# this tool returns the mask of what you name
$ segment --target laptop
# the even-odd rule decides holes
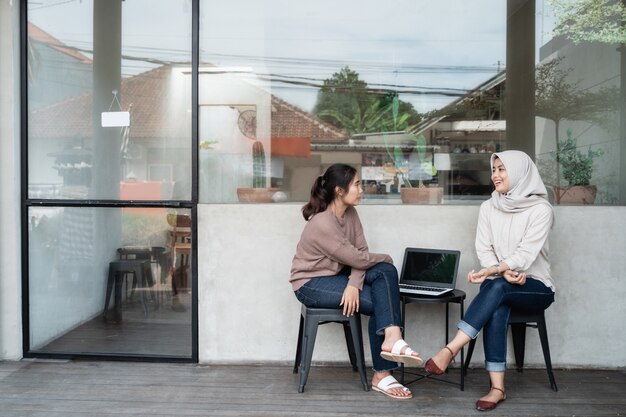
[[[401,272],[399,285],[401,294],[411,294],[435,296],[440,296],[454,290],[460,257],[460,251],[456,250],[413,248],[406,248]]]

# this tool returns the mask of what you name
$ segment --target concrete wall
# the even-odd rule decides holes
[[[19,164],[19,53],[19,27],[16,23],[18,19],[18,2],[1,1],[0,6],[0,172],[0,325],[0,359],[17,359],[21,357],[22,348],[21,315],[20,209]]]
[[[202,363],[289,362],[294,357],[299,319],[299,305],[287,281],[292,257],[304,223],[299,204],[269,205],[201,205],[198,210],[199,280],[199,354]],[[626,207],[569,207],[556,207],[556,222],[550,239],[553,269],[557,285],[556,303],[548,310],[547,317],[553,364],[558,367],[626,367],[626,356],[621,349],[626,343],[626,336],[619,330],[625,314],[626,285],[621,278],[626,266],[626,236]],[[477,293],[477,287],[469,285],[464,278],[469,270],[479,267],[473,245],[478,206],[400,206],[360,206],[359,210],[371,251],[390,253],[397,267],[401,267],[403,250],[407,246],[453,248],[461,250],[462,254],[459,272],[458,287],[468,292],[468,302]],[[427,358],[444,344],[445,309],[441,305],[414,305],[407,306],[407,340]],[[336,325],[327,325],[320,329],[313,360],[327,362],[347,361],[342,333]],[[544,364],[536,331],[528,330],[526,362],[530,365]],[[481,338],[472,361],[479,366],[483,361]],[[451,331],[455,330],[459,310],[455,306],[451,308]],[[366,344],[366,358],[370,356]]]

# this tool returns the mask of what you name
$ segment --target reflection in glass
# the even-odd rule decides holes
[[[136,0],[124,2],[92,1],[64,2],[46,0],[28,2],[28,109],[29,197],[48,199],[191,200],[191,86],[185,72],[189,71],[191,59],[191,11],[186,0]],[[147,9],[152,10],[149,19],[144,15]]]
[[[29,237],[29,339],[31,351],[49,353],[157,356],[191,358],[191,233],[190,210],[167,211],[163,208],[97,208],[93,200],[191,200],[191,88],[188,75],[191,61],[191,10],[189,0],[75,1],[38,0],[28,2],[27,54],[28,74],[28,197],[32,199],[82,199],[76,207],[28,207]]]
[[[199,103],[200,140],[208,145],[200,154],[200,202],[250,202],[242,198],[241,189],[254,186],[254,153],[242,119],[254,115],[256,140],[263,144],[267,182],[257,192],[270,201],[302,201],[308,199],[311,181],[332,163],[340,161],[357,166],[365,183],[365,202],[400,203],[403,189],[432,188],[445,199],[484,199],[490,192],[489,173],[489,153],[507,147],[503,105],[506,23],[505,2],[493,1],[473,3],[414,1],[380,11],[380,4],[373,1],[286,3],[273,1],[221,3],[201,0]],[[445,37],[438,26],[442,18],[447,21]]]
[[[626,30],[619,23],[626,13],[626,6],[621,2],[602,6],[607,8],[604,13],[590,15],[590,9],[585,6],[588,2],[542,2],[537,5],[545,12],[538,14],[537,27],[543,28],[537,47],[536,80],[536,149],[538,166],[549,190],[554,194],[554,201],[559,204],[624,204],[624,176],[619,174],[626,165],[623,140],[625,127],[623,107],[625,102],[624,82],[626,69],[623,44],[626,40]]]
[[[86,207],[44,208],[31,207],[29,211],[29,275],[30,343],[32,352],[52,353],[150,355],[184,357],[191,357],[191,272],[190,267],[191,241],[190,214],[188,210],[169,211],[149,208],[90,208]]]

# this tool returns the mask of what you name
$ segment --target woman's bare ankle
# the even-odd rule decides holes
[[[446,346],[437,353],[433,359],[439,368],[444,371],[448,368],[450,364],[453,360],[456,355],[454,351],[450,347]]]
[[[372,384],[375,385],[381,380],[386,377],[391,375],[393,373],[390,371],[374,371],[374,373],[372,379]]]
[[[400,328],[396,326],[392,326],[385,328],[385,332],[384,336],[385,336],[381,347],[385,350],[390,351],[393,346],[397,341],[402,340],[402,334]]]
[[[504,399],[505,398],[505,394],[504,387],[500,388],[501,387],[492,387],[482,398],[481,396],[481,400],[485,401],[498,402]]]

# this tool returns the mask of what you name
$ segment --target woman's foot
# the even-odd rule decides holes
[[[381,351],[380,355],[385,359],[394,362],[407,364],[405,365],[419,366],[423,363],[423,359],[419,355],[419,353],[410,348],[410,346],[402,339],[398,339],[392,342],[386,338],[381,347]]]
[[[372,381],[372,388],[373,390],[384,394],[392,398],[405,400],[412,398],[412,394],[410,390],[402,385],[392,376],[390,371],[385,371],[381,372],[375,372]]]
[[[476,405],[476,409],[480,411],[489,411],[495,409],[498,404],[506,399],[504,388],[491,387],[490,391],[487,394],[477,401]]]
[[[428,373],[435,375],[440,375],[444,373],[456,355],[447,345],[435,355],[426,362],[425,368]]]

